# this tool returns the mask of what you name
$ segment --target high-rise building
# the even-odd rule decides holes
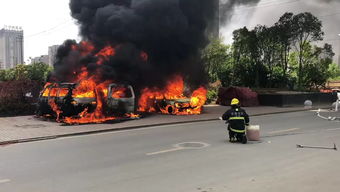
[[[23,30],[21,27],[5,26],[4,28],[0,30],[0,69],[7,69],[15,67],[18,64],[23,64],[24,62],[24,58],[23,41],[24,43],[23,34]]]
[[[56,59],[56,55],[59,47],[59,45],[52,45],[54,46],[49,46],[48,49],[48,58],[49,56],[48,63],[51,67],[52,66],[54,65]]]
[[[49,62],[49,56],[47,55],[41,55],[40,57],[36,57],[32,59],[31,60],[32,65],[34,63],[44,63],[48,64]]]

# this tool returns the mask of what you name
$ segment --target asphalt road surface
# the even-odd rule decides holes
[[[155,192],[262,192],[318,192],[322,191],[331,192],[338,192],[340,188],[340,156],[339,151],[328,149],[296,148],[297,144],[314,146],[333,147],[333,143],[340,145],[340,122],[323,120],[310,111],[251,117],[251,124],[257,124],[261,126],[261,141],[244,144],[229,143],[226,139],[226,132],[225,125],[222,121],[199,122],[195,123],[153,127],[142,129],[73,137],[12,145],[0,147],[0,192]]]

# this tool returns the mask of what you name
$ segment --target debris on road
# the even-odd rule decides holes
[[[326,149],[337,150],[337,147],[335,143],[334,142],[334,146],[333,147],[329,147],[315,146],[300,145],[298,144],[296,145],[298,149],[299,148],[309,148],[322,149]]]

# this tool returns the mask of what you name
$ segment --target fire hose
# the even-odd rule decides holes
[[[317,113],[316,111],[317,116],[323,119],[331,121],[338,120],[340,120],[340,117],[335,117],[327,116],[329,117],[323,116],[320,114],[321,110],[322,109],[318,109]]]

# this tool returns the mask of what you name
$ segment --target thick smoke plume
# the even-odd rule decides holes
[[[112,80],[122,83],[127,83],[131,84],[137,88],[156,86],[160,87],[175,74],[180,74],[184,75],[186,81],[192,86],[197,86],[205,83],[204,66],[200,58],[200,51],[208,44],[207,31],[207,27],[214,17],[214,1],[210,0],[70,0],[70,6],[72,17],[75,18],[80,26],[80,33],[84,41],[91,42],[94,46],[93,54],[85,56],[71,48],[78,43],[70,40],[65,42],[58,51],[57,60],[54,66],[55,70],[51,78],[56,81],[66,82],[71,81],[75,73],[80,71],[85,66],[90,73],[97,73],[101,75],[99,81]],[[115,55],[111,57],[101,65],[96,64],[95,54],[108,45],[115,48]]]

